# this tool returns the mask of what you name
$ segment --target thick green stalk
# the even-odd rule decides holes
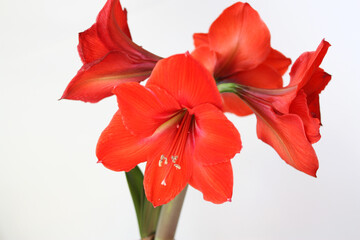
[[[170,202],[165,205],[163,205],[161,211],[159,220],[156,231],[155,240],[174,240],[174,238],[179,218],[186,193],[187,189],[187,185],[178,196],[177,196]]]

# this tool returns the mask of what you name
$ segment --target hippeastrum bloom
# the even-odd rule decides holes
[[[223,12],[211,25],[208,33],[198,33],[193,35],[194,39],[195,49],[191,54],[199,61],[211,72],[218,83],[222,83],[236,80],[236,83],[248,86],[263,88],[279,88],[283,86],[282,76],[286,71],[291,62],[291,60],[270,46],[270,33],[267,27],[260,17],[258,13],[247,3],[238,2],[227,8]],[[247,115],[252,113],[251,109],[244,104],[234,93],[221,93],[224,104],[224,111],[231,112],[241,116]]]
[[[80,100],[86,102],[97,102],[106,97],[113,95],[112,89],[120,83],[127,82],[139,82],[149,77],[155,65],[161,58],[145,50],[133,42],[130,33],[127,22],[127,13],[126,9],[123,10],[118,0],[108,0],[98,16],[95,24],[87,30],[79,34],[79,40],[78,51],[84,65],[82,67],[77,74],[68,85],[61,99]]]
[[[323,40],[315,52],[307,52],[301,55],[292,67],[290,75],[291,79],[288,87],[276,89],[271,89],[257,88],[240,84],[236,84],[236,80],[232,83],[226,83],[218,85],[220,91],[233,93],[251,109],[255,114],[257,118],[257,134],[260,139],[274,148],[283,160],[295,168],[303,172],[315,177],[318,166],[318,160],[312,144],[320,139],[319,129],[320,125],[319,93],[323,90],[332,77],[319,67],[330,45],[329,43]]]
[[[204,199],[216,203],[222,203],[231,199],[233,182],[232,168],[230,160],[241,148],[240,135],[234,126],[225,116],[221,110],[222,106],[221,97],[210,73],[199,63],[188,54],[181,54],[159,61],[152,73],[145,87],[137,83],[124,83],[117,86],[113,91],[117,97],[119,109],[108,126],[101,135],[97,147],[97,155],[100,162],[106,167],[115,171],[129,171],[141,162],[147,161],[144,179],[144,187],[147,198],[155,206],[165,204],[174,198],[188,183],[203,193]]]

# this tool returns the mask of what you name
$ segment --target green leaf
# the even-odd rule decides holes
[[[156,230],[157,225],[161,209],[161,207],[154,208],[152,204],[148,201],[145,195],[143,184],[143,175],[139,167],[137,166],[129,172],[126,172],[126,177],[131,195],[133,200],[134,205],[137,217],[141,238],[145,238],[154,235]]]

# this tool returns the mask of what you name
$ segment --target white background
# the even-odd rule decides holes
[[[0,240],[100,240],[139,239],[135,214],[127,187],[124,173],[113,172],[96,163],[95,148],[98,137],[116,110],[116,102],[114,96],[96,104],[87,104],[75,101],[57,101],[70,80],[82,66],[76,50],[78,32],[84,31],[92,25],[105,0],[44,0],[20,1],[1,0],[0,7]],[[230,117],[241,133],[243,144],[242,152],[233,159],[234,176],[235,180],[233,202],[220,205],[215,205],[204,201],[200,192],[190,188],[186,198],[177,234],[177,240],[220,239],[278,240],[315,239],[360,239],[360,181],[359,126],[360,80],[359,15],[360,5],[358,1],[310,0],[258,0],[249,2],[260,14],[272,33],[272,46],[294,60],[304,51],[314,50],[323,38],[333,44],[321,66],[334,77],[321,97],[322,117],[322,139],[315,146],[320,162],[317,180],[295,170],[283,162],[272,148],[257,139],[255,131],[255,116],[243,118]],[[122,5],[128,9],[129,25],[134,41],[145,48],[163,57],[193,49],[192,36],[193,32],[206,32],[217,16],[235,1],[216,0],[122,0]]]

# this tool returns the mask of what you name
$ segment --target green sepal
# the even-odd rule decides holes
[[[143,183],[144,178],[143,174],[137,165],[135,168],[128,172],[126,172],[126,177],[131,195],[133,200],[134,205],[137,217],[141,238],[145,238],[154,235],[156,230],[157,225],[161,209],[161,206],[154,208],[152,204],[148,201],[145,195]]]

